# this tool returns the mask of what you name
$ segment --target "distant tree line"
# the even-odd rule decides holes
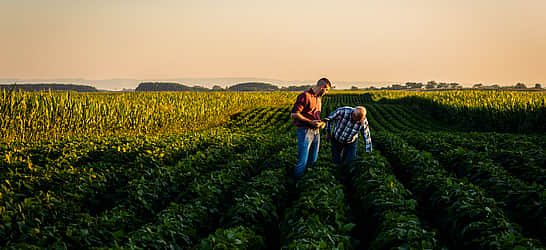
[[[309,85],[297,86],[282,87],[280,88],[270,83],[252,82],[235,84],[235,85],[224,88],[218,85],[214,85],[211,89],[202,87],[191,87],[181,84],[177,83],[155,82],[144,82],[139,84],[135,91],[302,91],[310,89],[313,86]]]
[[[373,86],[366,88],[359,88],[355,86],[351,86],[350,90],[449,90],[466,89],[458,83],[454,82],[450,83],[431,81],[429,81],[425,84],[418,82],[406,82],[405,85],[399,84],[393,84],[390,86],[385,87],[377,88]],[[527,88],[525,84],[521,83],[518,83],[513,86],[504,86],[502,87],[498,85],[485,86],[481,84],[477,84],[473,85],[472,89],[485,90],[541,90],[542,88],[541,84],[536,83],[534,88]]]
[[[426,89],[430,90],[435,89],[460,89],[463,87],[458,83],[454,83],[456,82],[450,83],[441,82],[437,83],[436,81],[430,81],[425,84],[424,84],[420,82],[406,82],[404,85],[400,84],[393,84],[390,86],[378,88],[372,86],[368,88],[362,89],[363,90],[419,90]],[[355,86],[354,86],[350,89],[353,90],[362,90],[360,89],[359,89]]]
[[[34,91],[64,91],[87,92],[99,92],[95,87],[83,85],[63,84],[43,84],[18,84],[0,85],[0,89],[5,90],[12,90],[17,91],[15,90]]]
[[[314,86],[311,85],[303,85],[299,86],[295,86],[281,87],[280,91],[304,91],[308,90]]]
[[[224,88],[218,85],[214,85],[211,89],[199,86],[187,86],[182,84],[169,82],[141,82],[134,91],[138,92],[155,91],[247,91],[304,91],[313,87],[312,85],[290,86],[280,88],[270,83],[252,82],[236,84],[232,86]],[[390,86],[378,88],[373,86],[366,88],[359,88],[353,85],[349,90],[359,91],[382,90],[447,90],[466,89],[489,90],[543,90],[541,84],[536,83],[534,88],[529,88],[523,83],[518,83],[513,86],[503,86],[495,85],[485,86],[482,84],[476,84],[469,88],[463,88],[459,83],[450,83],[429,81],[425,84],[418,82],[406,82],[404,85],[400,84],[393,84]],[[94,87],[85,85],[63,84],[18,84],[0,85],[0,90],[48,91],[64,91],[87,92],[96,92],[105,90],[98,90]],[[133,91],[129,89],[123,89],[122,92]]]
[[[251,82],[249,83],[243,83],[234,85],[228,88],[229,91],[278,91],[279,89],[277,86],[267,83]]]
[[[177,83],[163,82],[141,82],[135,90],[136,92],[155,91],[210,91],[210,89],[198,86],[191,87]]]
[[[540,83],[536,83],[534,87],[532,88],[527,88],[527,86],[523,83],[518,83],[513,86],[502,86],[502,87],[496,84],[488,86],[486,86],[482,84],[474,84],[472,88],[476,89],[491,90],[501,89],[504,90],[523,90],[525,89],[530,90],[537,89],[542,89],[542,87]]]

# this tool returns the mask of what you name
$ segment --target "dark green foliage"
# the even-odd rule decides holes
[[[266,248],[263,238],[250,229],[242,226],[238,226],[238,227],[226,229],[217,229],[214,235],[210,235],[200,243],[199,249],[220,249],[224,250],[235,249],[247,249],[251,250],[258,249],[262,249]]]
[[[398,172],[406,176],[405,180],[420,199],[417,199],[430,210],[437,213],[435,217],[435,224],[452,240],[451,244],[457,247],[488,248],[492,247],[496,248],[531,247],[538,247],[540,243],[535,240],[527,239],[522,236],[518,226],[509,222],[504,213],[497,205],[494,200],[487,197],[478,187],[452,177],[427,153],[422,152],[410,146],[399,137],[388,134],[375,134],[383,150],[396,166]]]
[[[308,169],[303,178],[298,181],[297,186],[300,193],[299,199],[294,202],[292,207],[286,211],[285,218],[285,227],[282,232],[283,236],[283,249],[305,249],[312,248],[335,249],[351,249],[352,245],[350,236],[350,232],[355,225],[350,220],[348,216],[348,205],[344,202],[343,186],[338,183],[333,175],[334,163],[318,162]]]
[[[361,160],[352,164],[349,169],[349,175],[352,176],[352,188],[354,188],[354,199],[358,202],[364,216],[361,221],[376,228],[375,234],[370,245],[370,249],[404,249],[408,248],[423,249],[433,249],[437,248],[437,244],[435,234],[424,229],[422,223],[417,216],[416,208],[417,206],[417,201],[411,198],[412,194],[397,180],[385,158],[381,157],[377,152],[370,154],[365,154]]]
[[[494,197],[496,201],[502,202],[501,207],[505,208],[506,214],[516,221],[525,226],[526,231],[530,234],[539,237],[543,237],[546,233],[546,223],[543,221],[546,216],[546,212],[544,208],[546,204],[546,192],[543,185],[546,171],[538,166],[534,166],[532,161],[528,167],[527,172],[536,173],[535,179],[539,182],[527,183],[512,176],[503,168],[499,162],[511,161],[510,154],[504,154],[504,159],[495,159],[499,152],[492,151],[477,152],[453,145],[440,135],[430,136],[419,134],[408,133],[406,136],[411,143],[421,149],[428,150],[434,154],[448,171],[453,172],[459,177],[468,179],[471,182],[481,187],[489,196]],[[480,141],[474,141],[474,146],[480,145]],[[516,159],[517,162],[523,162],[523,159]],[[522,165],[518,167],[523,169]]]

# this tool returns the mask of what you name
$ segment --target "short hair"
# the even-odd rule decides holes
[[[331,84],[329,80],[326,78],[322,78],[317,81],[317,86],[320,86],[329,85],[327,86],[331,88]]]
[[[358,106],[352,111],[358,111],[356,110],[362,109],[362,110],[361,114],[359,110],[358,112],[360,113],[359,117],[356,118],[362,119],[366,116],[367,112],[368,111],[364,108],[366,107]]]

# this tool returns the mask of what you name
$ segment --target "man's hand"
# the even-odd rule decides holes
[[[326,127],[326,122],[325,122],[318,120],[319,121],[317,125],[314,127],[317,128],[324,129],[322,128]]]
[[[323,127],[325,126],[321,124],[324,123],[320,120],[313,120],[311,121],[310,122],[311,126],[315,128],[321,128],[321,126]]]
[[[331,141],[331,137],[330,133],[327,133],[326,136],[325,141],[326,139],[326,142],[330,143]]]
[[[321,121],[318,127],[318,128],[323,129],[324,129],[325,125],[326,127],[326,122],[322,121]]]

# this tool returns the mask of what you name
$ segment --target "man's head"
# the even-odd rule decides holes
[[[365,108],[361,106],[356,106],[358,107],[354,108],[351,114],[352,120],[356,122],[362,122],[366,115],[366,110]]]
[[[322,78],[317,81],[317,84],[315,88],[318,90],[316,93],[317,96],[324,96],[330,90],[331,86],[331,85],[330,81],[326,78]]]

